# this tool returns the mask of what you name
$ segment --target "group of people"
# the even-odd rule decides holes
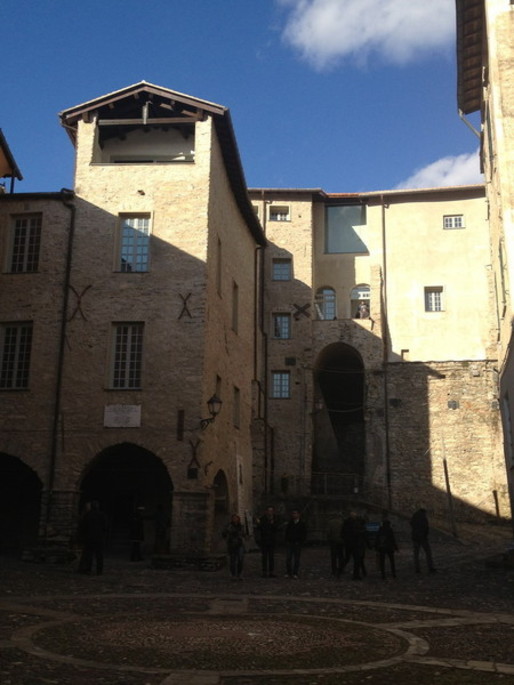
[[[352,511],[344,521],[342,515],[336,515],[329,521],[327,535],[330,551],[332,576],[339,578],[348,564],[352,562],[352,579],[359,580],[367,576],[367,571],[365,562],[367,549],[376,549],[379,570],[382,578],[386,580],[386,560],[392,577],[396,577],[395,553],[399,550],[395,534],[390,521],[385,516],[372,537],[363,517]],[[254,535],[261,554],[262,578],[275,578],[275,554],[279,533],[282,527],[273,507],[269,506],[264,513],[255,523]],[[289,520],[284,529],[284,538],[286,553],[286,578],[298,578],[302,548],[307,538],[307,529],[298,509],[292,509]],[[248,536],[246,529],[238,515],[234,514],[222,533],[227,543],[230,575],[234,579],[242,579],[245,548],[245,540]],[[436,573],[429,538],[429,525],[426,510],[420,507],[413,515],[410,521],[415,571],[420,574],[420,551],[423,550],[429,573]]]

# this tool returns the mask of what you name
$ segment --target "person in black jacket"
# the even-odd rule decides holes
[[[285,529],[286,557],[286,577],[296,579],[298,576],[301,552],[302,547],[305,542],[307,535],[306,525],[301,519],[299,510],[294,509],[291,513],[291,517]]]
[[[395,558],[395,552],[399,550],[396,542],[395,535],[390,522],[388,519],[384,519],[377,533],[376,542],[376,547],[379,558],[379,566],[382,579],[386,579],[385,566],[385,559],[388,558],[391,570],[391,574],[393,578],[396,578]]]
[[[276,577],[274,573],[274,557],[277,535],[279,524],[273,506],[268,506],[264,515],[258,521],[256,529],[256,541],[261,549],[262,576],[272,578]]]
[[[364,519],[352,511],[349,517],[343,522],[342,535],[347,556],[346,563],[353,558],[353,570],[352,579],[359,580],[367,575],[365,564],[365,555],[366,549],[369,545],[368,536]]]
[[[424,552],[429,573],[437,572],[434,566],[431,548],[429,540],[429,524],[425,508],[419,508],[413,515],[410,522],[412,535],[414,559],[414,564],[416,573],[420,573],[420,567],[419,556],[421,547]]]
[[[83,547],[78,569],[78,573],[90,574],[92,570],[93,558],[96,563],[96,574],[100,576],[103,572],[104,560],[104,546],[107,529],[107,520],[101,509],[98,501],[92,501],[86,506],[86,510],[79,523],[78,532],[78,540]]]
[[[229,522],[223,530],[222,535],[227,544],[227,551],[229,558],[229,568],[232,579],[242,580],[243,563],[245,551],[244,541],[245,531],[239,515],[233,514]]]

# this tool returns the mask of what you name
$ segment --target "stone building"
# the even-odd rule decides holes
[[[514,156],[514,6],[509,0],[457,0],[458,107],[463,116],[479,111],[481,118],[481,162],[485,177],[490,229],[490,245],[494,290],[493,298],[498,355],[499,393],[502,416],[504,451],[509,484],[511,505],[514,505],[514,432],[513,428],[514,404],[514,358],[513,339],[514,293],[511,286],[514,281],[514,170],[512,161]]]
[[[254,462],[256,492],[281,493],[315,499],[352,496],[362,503],[406,513],[423,503],[437,516],[446,518],[450,506],[456,519],[509,515],[499,425],[496,358],[496,323],[488,239],[487,212],[482,185],[469,187],[351,194],[327,194],[318,189],[251,189],[250,194],[266,234],[264,316],[269,418],[273,439],[265,463]]]
[[[85,501],[97,498],[110,519],[111,548],[126,546],[133,509],[144,506],[148,542],[151,547],[155,514],[170,520],[171,549],[208,553],[218,537],[213,533],[233,509],[251,510],[252,482],[251,408],[255,361],[254,354],[257,257],[266,240],[249,201],[228,109],[143,82],[61,112],[60,118],[76,149],[75,190],[49,194],[12,193],[0,196],[0,229],[2,236],[1,314],[2,328],[1,416],[2,490],[2,538],[5,546],[34,539],[39,515],[41,536],[50,541],[69,541]],[[214,421],[206,402],[214,398],[213,414],[220,410]]]
[[[144,507],[147,550],[155,550],[155,522],[169,521],[164,551],[201,556],[218,550],[221,524],[236,510],[251,524],[252,514],[269,501],[311,507],[350,500],[407,515],[421,502],[441,517],[450,510],[455,518],[507,516],[507,496],[499,427],[494,280],[490,265],[487,213],[483,186],[351,194],[328,194],[319,189],[247,189],[228,109],[219,105],[143,82],[62,111],[60,118],[76,153],[74,188],[54,193],[5,193],[0,195],[1,272],[0,277],[0,537],[4,548],[18,548],[37,542],[69,544],[86,501],[99,500],[110,521],[109,549],[126,551],[134,509]],[[19,172],[11,163],[7,176]]]

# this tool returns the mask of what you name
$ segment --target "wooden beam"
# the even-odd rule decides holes
[[[161,125],[184,124],[193,123],[200,118],[196,115],[193,117],[187,117],[151,118],[147,120],[146,125],[151,125],[154,124]],[[116,126],[139,125],[145,125],[145,123],[142,118],[138,119],[102,119],[98,121],[98,125],[103,126]]]

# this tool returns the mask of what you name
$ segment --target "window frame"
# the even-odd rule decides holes
[[[424,304],[426,313],[439,313],[445,311],[444,300],[444,290],[443,286],[424,286]]]
[[[292,280],[292,258],[287,258],[277,257],[272,259],[272,267],[271,280],[278,282],[287,282]],[[287,275],[286,271],[284,267],[287,267]]]
[[[291,399],[291,372],[287,370],[276,370],[271,372],[270,395],[270,399]]]
[[[292,317],[290,312],[272,312],[272,338],[278,340],[288,340],[292,337],[291,333],[291,329]],[[281,320],[285,325],[285,335],[279,334],[284,332],[284,328],[281,324]]]
[[[31,212],[11,215],[10,220],[9,242],[7,255],[6,272],[14,274],[17,273],[37,273],[39,268],[39,263],[41,248],[42,228],[43,216],[42,212]],[[17,235],[18,231],[25,231],[24,236],[19,238]],[[28,222],[27,226],[18,226],[17,222]],[[33,220],[36,220],[36,225],[32,225]]]
[[[317,320],[324,321],[332,321],[337,320],[337,297],[335,289],[330,286],[322,286],[316,290],[315,299],[315,308],[317,316]],[[333,312],[333,316],[327,316],[327,309],[329,310],[328,313]],[[326,297],[330,293],[332,297]]]
[[[111,359],[110,364],[109,387],[114,390],[140,390],[142,386],[143,350],[145,324],[141,321],[121,321],[112,323]],[[128,340],[121,339],[123,327],[128,329],[125,336]],[[120,345],[124,345],[126,349],[122,350]]]
[[[464,214],[448,214],[443,216],[443,230],[457,230],[464,229],[465,225]]]
[[[33,335],[33,321],[17,321],[15,322],[1,322],[0,327],[0,390],[29,390]],[[10,331],[10,337],[15,331],[15,340],[6,339]]]
[[[290,205],[276,204],[278,205],[272,204],[268,206],[268,221],[273,222],[291,222],[291,209]]]
[[[152,230],[151,223],[152,217],[150,212],[125,212],[118,215],[117,241],[116,249],[117,247],[115,271],[126,274],[141,273],[148,273],[150,270],[150,250]],[[136,226],[129,226],[132,230],[132,248],[126,252],[131,257],[124,262],[125,254],[124,246],[125,244],[125,223],[131,221],[138,221],[141,220],[146,220],[146,232],[142,231]],[[145,236],[142,254],[146,256],[144,261],[138,259],[140,245],[137,234],[138,233]],[[138,264],[144,264],[144,268],[138,268]]]

